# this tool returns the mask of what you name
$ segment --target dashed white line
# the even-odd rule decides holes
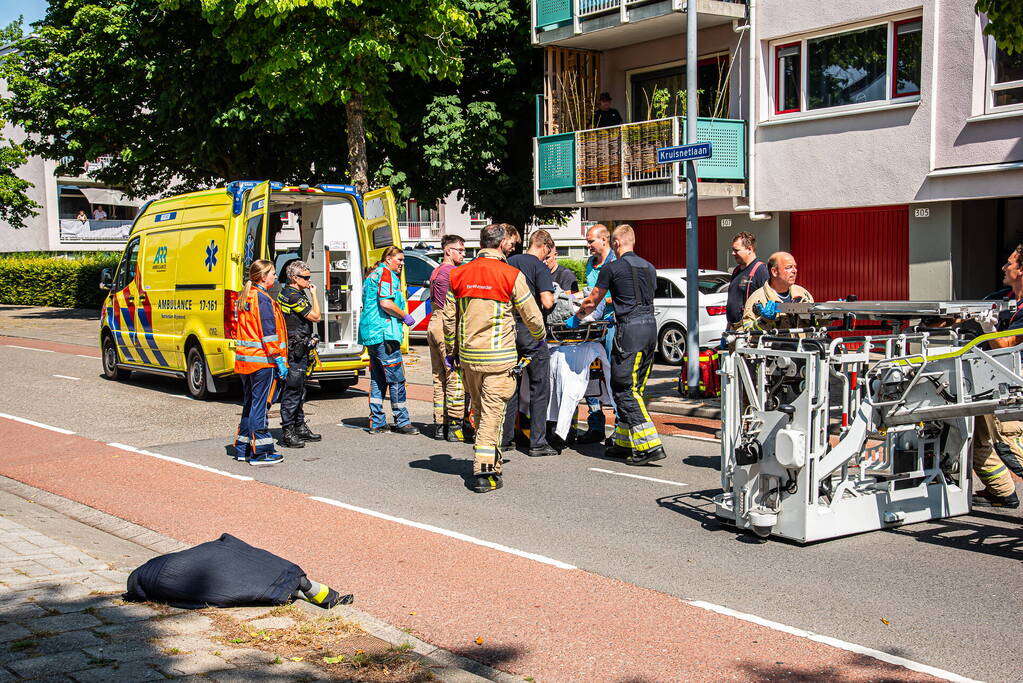
[[[669,480],[650,477],[628,473],[618,472],[605,469],[590,467],[589,470],[619,476],[633,478],[652,482],[669,484],[681,486],[687,486],[686,483]]]
[[[66,379],[69,380],[80,381],[81,378],[70,376],[63,375],[59,374],[53,374],[52,376],[56,378]]]
[[[127,451],[160,459],[231,478],[242,481],[253,481],[252,477],[243,476],[195,463],[182,459],[164,455],[137,448],[123,444],[113,442],[106,444],[112,447]]]
[[[170,394],[171,397],[193,401],[197,400],[192,397],[187,395],[177,394]]]
[[[578,569],[574,566],[542,555],[519,550],[506,546],[473,537],[457,532],[444,529],[430,525],[393,516],[331,499],[310,495],[310,499],[359,513],[453,538],[514,555],[546,564],[562,569]]]
[[[78,357],[87,358],[91,360],[96,360],[100,358],[99,356],[80,354],[73,354]]]
[[[75,432],[61,428],[49,425],[24,418],[2,413],[0,413],[0,418],[3,418],[22,423],[42,428],[59,433],[67,435],[73,435]]]
[[[30,350],[42,352],[55,353],[55,351],[51,350],[32,347],[23,346],[12,344],[5,344],[5,346],[27,350]]]
[[[667,436],[678,438],[682,438],[695,440],[700,441],[720,444],[721,440],[716,438],[706,437],[697,436],[688,434],[670,434]]]
[[[689,605],[739,619],[775,630],[866,656],[898,666],[946,680],[962,683],[977,683],[977,681],[954,673],[874,649],[822,635],[762,618],[755,615],[739,612],[729,608],[701,601],[688,601]]]

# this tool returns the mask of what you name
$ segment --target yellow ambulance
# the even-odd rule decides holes
[[[309,265],[324,316],[317,326],[319,359],[310,376],[330,391],[343,391],[356,383],[369,361],[363,347],[357,342],[364,270],[375,265],[386,247],[401,244],[394,198],[390,187],[359,194],[352,185],[287,186],[272,181],[234,181],[220,188],[181,195],[145,204],[135,221],[116,272],[103,272],[101,287],[109,292],[102,309],[100,339],[104,376],[117,381],[137,372],[182,377],[192,398],[202,398],[225,391],[233,375],[236,323],[235,304],[251,262],[260,258],[276,261],[279,279],[288,260],[299,257]],[[291,234],[290,244],[280,236]]]

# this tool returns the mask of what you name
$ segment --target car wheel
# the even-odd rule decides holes
[[[356,380],[323,379],[318,381],[322,391],[341,396],[356,384]]]
[[[103,369],[103,374],[106,379],[115,381],[129,379],[131,371],[122,369],[118,367],[118,354],[115,341],[112,335],[108,333],[103,336],[101,348],[101,353]]]
[[[187,356],[186,371],[186,384],[190,396],[197,400],[205,400],[210,394],[209,388],[207,382],[207,371],[206,362],[202,351],[199,346],[194,346],[189,349]]]
[[[686,331],[679,326],[672,324],[664,326],[659,334],[658,345],[659,353],[664,363],[678,366],[682,364],[686,353],[687,343],[687,338]]]

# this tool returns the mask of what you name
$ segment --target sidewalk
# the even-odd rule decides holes
[[[438,680],[457,683],[488,680],[458,668],[461,659],[439,650],[350,607],[325,611],[303,602],[287,606],[188,611],[155,604],[126,603],[120,599],[130,569],[162,551],[177,550],[188,546],[66,499],[2,477],[0,489],[0,681],[33,680],[88,682],[174,680],[229,682],[347,680],[393,682]],[[119,537],[66,516],[62,511],[119,530]],[[131,537],[147,544],[148,548],[120,537]]]

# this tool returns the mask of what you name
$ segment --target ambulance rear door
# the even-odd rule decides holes
[[[401,243],[395,199],[390,186],[364,193],[363,198],[364,207],[360,238],[364,265],[368,268],[377,263],[387,247],[394,245],[400,247]],[[407,352],[409,343],[408,328],[405,326],[402,353]],[[407,296],[404,271],[401,277],[401,285]]]
[[[269,249],[267,244],[268,228],[268,214],[270,187],[270,181],[263,181],[258,184],[248,191],[244,198],[244,236],[242,246],[242,283],[247,276],[249,268],[253,261],[270,258]]]

